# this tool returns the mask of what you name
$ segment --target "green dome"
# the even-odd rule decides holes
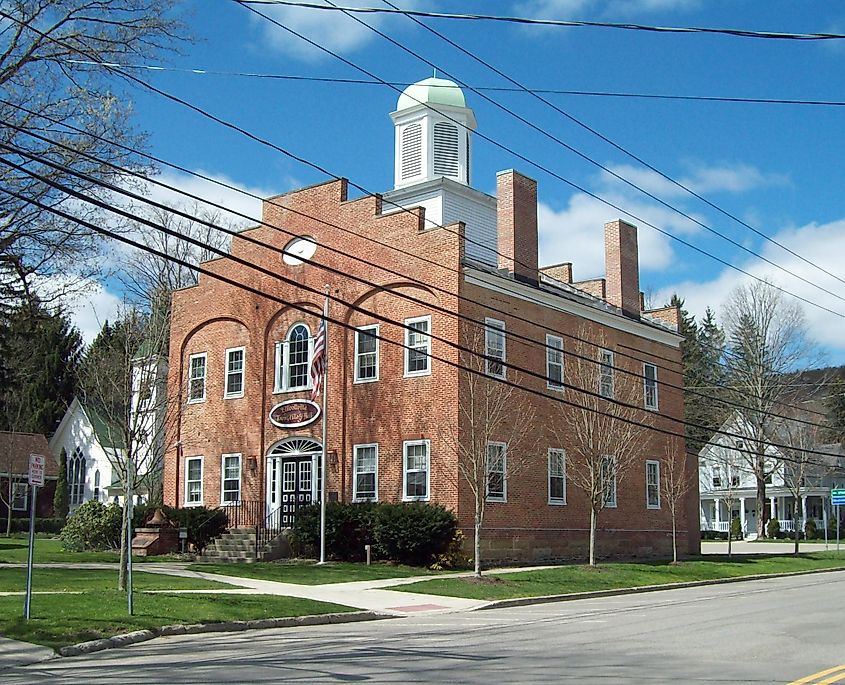
[[[410,86],[404,90],[397,102],[397,111],[413,108],[421,104],[444,105],[465,108],[466,104],[465,98],[459,86],[450,80],[435,78],[425,79]]]

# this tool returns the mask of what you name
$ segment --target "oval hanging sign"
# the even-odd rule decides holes
[[[319,418],[321,410],[320,406],[315,402],[308,400],[295,399],[285,401],[276,405],[270,410],[269,417],[271,423],[280,428],[297,428],[309,425]]]

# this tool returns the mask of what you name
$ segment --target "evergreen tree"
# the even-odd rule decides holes
[[[828,415],[828,438],[836,442],[845,443],[845,379],[840,377],[828,386],[828,395],[826,399],[826,407]]]
[[[23,304],[9,312],[0,322],[0,429],[6,430],[49,434],[53,432],[77,390],[78,380],[77,373],[83,344],[81,336],[62,310],[51,311],[39,301]]]
[[[59,470],[56,487],[53,500],[54,516],[58,518],[66,519],[68,514],[69,507],[68,500],[67,459],[66,450],[62,449],[59,462]]]

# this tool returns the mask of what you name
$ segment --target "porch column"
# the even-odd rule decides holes
[[[806,525],[807,517],[807,496],[802,494],[801,498],[802,508],[802,515],[803,525],[807,526]]]
[[[715,523],[718,524],[721,522],[721,501],[718,497],[715,500]]]
[[[770,519],[777,519],[776,512],[776,497],[772,496],[770,498]]]
[[[827,508],[828,501],[823,495],[821,498],[822,505],[823,525],[826,531],[828,527],[828,506]]]

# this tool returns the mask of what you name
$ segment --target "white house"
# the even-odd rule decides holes
[[[745,424],[738,413],[726,421],[721,428],[699,452],[699,486],[701,530],[728,531],[732,518],[740,518],[744,536],[756,536],[758,516],[756,497],[756,479],[748,463],[746,442],[737,436],[749,433]],[[831,488],[845,487],[845,458],[841,445],[818,445],[813,448],[828,455],[812,455],[812,467],[808,467],[800,491],[800,513],[798,524],[802,531],[807,519],[814,519],[819,528],[826,527],[833,511],[830,502]],[[788,459],[776,448],[770,445],[766,448],[767,462],[766,471],[771,473],[766,480],[768,519],[778,519],[782,531],[794,531],[793,512],[795,488],[788,487],[794,474],[792,461]],[[839,519],[845,518],[845,511]]]

